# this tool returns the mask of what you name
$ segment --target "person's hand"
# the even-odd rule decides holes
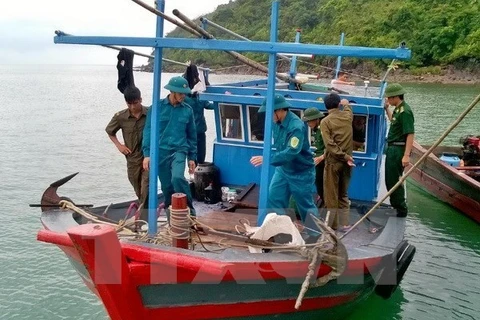
[[[149,170],[150,162],[150,157],[145,157],[143,161],[143,164],[142,165],[144,170],[147,171]]]
[[[263,161],[263,156],[254,156],[250,159],[250,163],[255,167],[259,167],[258,166],[262,165]]]
[[[357,165],[355,165],[353,157],[350,156],[348,160],[347,159],[347,163],[350,167],[354,167]]]
[[[387,110],[388,110],[389,106],[388,100],[389,99],[385,98],[384,105],[384,109]]]
[[[121,153],[125,155],[131,154],[131,150],[129,148],[122,144],[118,144],[120,145],[117,145],[117,148],[120,152]]]
[[[195,166],[195,161],[191,160],[189,160],[188,163],[189,170],[189,174],[193,174],[195,170],[196,164]]]
[[[320,155],[322,156],[314,157],[314,163],[316,167],[320,162],[322,162],[324,159],[324,155]]]
[[[408,165],[410,162],[410,156],[408,155],[404,155],[402,158],[402,166],[404,167],[408,166]]]
[[[346,99],[342,99],[340,102],[340,103],[342,106],[346,106],[349,105],[349,101]]]

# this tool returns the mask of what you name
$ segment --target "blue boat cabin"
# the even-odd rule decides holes
[[[260,184],[260,167],[256,168],[249,163],[251,156],[262,155],[265,115],[258,112],[260,106],[267,93],[266,80],[239,83],[209,86],[205,92],[201,94],[200,99],[212,101],[215,107],[216,138],[213,145],[213,162],[220,170],[221,184],[241,186],[254,182]],[[378,183],[385,139],[386,125],[382,99],[378,98],[347,95],[340,95],[352,102],[354,117],[353,125],[364,135],[364,142],[357,143],[354,149],[354,157],[356,165],[353,172],[349,190],[349,196],[352,200],[371,201],[377,197],[379,187]],[[294,107],[291,111],[301,117],[305,109],[315,107],[322,111],[327,112],[322,100],[329,92],[293,91],[277,84],[276,93],[283,94]],[[274,170],[270,170],[272,176]]]

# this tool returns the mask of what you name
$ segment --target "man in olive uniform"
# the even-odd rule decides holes
[[[324,158],[324,153],[325,147],[321,133],[320,126],[321,121],[324,116],[318,109],[313,107],[305,110],[302,120],[307,123],[311,130],[312,130],[313,142],[316,149],[314,153],[314,162],[316,174],[315,177],[315,182],[317,193],[321,200],[322,205],[324,202],[324,188],[323,184],[324,170],[325,165]]]
[[[295,200],[302,220],[305,224],[310,213],[318,217],[318,210],[313,202],[312,190],[314,182],[314,165],[308,139],[308,133],[307,128],[299,117],[289,110],[291,106],[282,95],[277,94],[274,98],[273,133],[275,151],[272,151],[270,164],[275,167],[275,171],[269,187],[268,202],[268,209],[274,209],[277,214],[285,214],[285,211],[288,206],[291,195]],[[263,156],[253,156],[250,161],[254,166],[258,166],[262,164],[263,160]],[[266,100],[264,100],[262,105],[258,112],[265,112],[266,108]],[[308,223],[312,227],[315,225]]]
[[[188,159],[189,172],[193,174],[195,167],[197,149],[197,137],[194,118],[192,108],[183,102],[187,93],[191,93],[187,80],[180,76],[172,78],[164,88],[171,92],[167,97],[158,102],[160,128],[158,145],[159,149],[159,156],[158,173],[161,185],[161,188],[165,198],[165,206],[168,220],[169,218],[169,207],[171,204],[171,196],[175,193],[183,193],[187,195],[187,203],[191,210],[191,215],[195,214],[192,201],[192,197],[189,185],[184,175],[185,169],[185,163]],[[144,137],[142,150],[145,157],[143,164],[144,170],[149,170],[150,164],[150,141],[151,121],[150,123],[151,111],[147,115],[147,121],[143,133]]]
[[[324,183],[325,206],[330,213],[329,225],[336,230],[345,231],[350,227],[349,222],[349,201],[347,192],[351,176],[351,167],[355,166],[352,155],[353,149],[353,132],[352,128],[353,114],[347,99],[341,100],[339,94],[332,93],[324,97],[324,102],[329,114],[320,124],[321,132],[325,146],[325,160]],[[339,108],[343,106],[343,110]]]
[[[148,108],[142,105],[141,91],[135,87],[127,87],[124,91],[124,97],[128,108],[115,114],[105,129],[110,139],[121,153],[124,155],[127,161],[127,172],[128,178],[133,187],[138,198],[139,204],[143,204],[145,209],[147,203],[148,189],[148,173],[142,167],[143,160],[142,147],[142,139]],[[121,129],[124,142],[124,145],[118,140],[116,134]],[[143,209],[141,219],[146,219],[146,211]]]
[[[387,190],[390,190],[399,180],[403,174],[404,168],[409,164],[412,147],[414,139],[414,116],[410,107],[404,100],[405,89],[399,84],[395,83],[388,85],[385,91],[386,102],[384,106],[388,117],[391,123],[387,139],[386,159],[385,170],[385,179]],[[406,203],[404,186],[402,185],[395,190],[390,196],[390,203],[396,209],[398,217],[406,217],[408,212],[407,203]],[[393,114],[388,106],[394,106]]]

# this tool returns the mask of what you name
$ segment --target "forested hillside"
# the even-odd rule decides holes
[[[408,47],[412,50],[413,56],[411,60],[404,64],[404,68],[414,69],[423,67],[453,65],[460,69],[478,69],[480,62],[480,0],[292,0],[281,0],[279,41],[293,41],[297,27],[302,29],[302,43],[338,44],[341,32],[345,32],[347,45],[376,46],[395,48],[402,41],[406,41]],[[224,5],[219,6],[215,12],[206,15],[207,18],[252,40],[269,40],[271,0],[236,0]],[[198,64],[204,63],[212,67],[222,67],[239,64],[224,53],[170,50],[165,50],[164,57],[180,61],[193,60]],[[211,28],[207,29],[218,38],[229,39],[228,35]],[[267,60],[265,55],[249,54],[249,56],[261,62]],[[184,32],[177,29],[170,33],[168,37],[185,36]],[[317,58],[316,62],[332,64],[333,58]],[[348,64],[353,65],[357,64],[357,60],[349,60]],[[195,5],[202,5],[199,0]]]

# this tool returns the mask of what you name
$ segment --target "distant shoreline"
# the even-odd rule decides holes
[[[439,67],[431,67],[436,70],[435,74],[428,72],[422,73],[417,70],[413,72],[409,70],[405,70],[401,69],[390,72],[387,78],[388,82],[413,83],[436,84],[447,84],[470,85],[480,85],[480,70],[476,72],[471,72],[463,70],[459,70],[450,66],[443,69]],[[262,76],[264,74],[250,67],[239,66],[225,69],[220,72],[216,72],[213,74],[233,74],[256,75]],[[364,79],[368,79],[372,81],[377,81],[383,77],[383,73],[382,75],[366,72],[366,73],[359,70],[353,70],[350,77],[352,81],[361,81]],[[164,68],[163,72],[179,73],[183,73],[184,69],[176,66]],[[322,71],[318,74],[320,79],[331,79],[331,71]],[[136,71],[151,72],[150,67],[146,65],[144,66],[135,67]],[[362,77],[354,76],[357,74],[362,74]],[[279,72],[287,72],[284,70],[279,70]]]

